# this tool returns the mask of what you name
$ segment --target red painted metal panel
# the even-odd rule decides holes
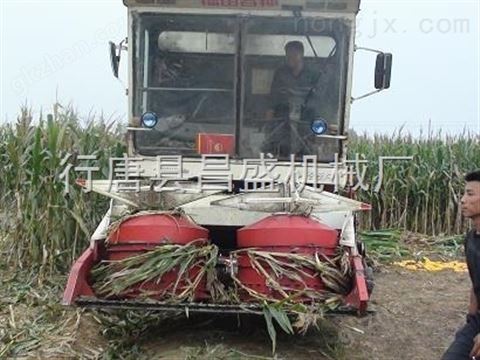
[[[187,217],[168,214],[150,214],[131,218],[124,221],[119,226],[108,238],[107,260],[120,260],[142,254],[165,243],[184,245],[195,240],[205,239],[197,245],[204,245],[208,243],[209,231],[197,225]],[[176,290],[172,289],[178,277],[178,270],[172,270],[154,281],[144,282],[131,287],[117,298],[137,298],[149,294],[148,297],[159,300],[169,293],[174,291],[178,296],[182,291],[186,282],[181,281]],[[206,279],[201,280],[195,294],[197,300],[206,298]],[[188,272],[188,279],[193,280],[201,269],[193,267]]]
[[[91,247],[86,250],[74,264],[70,272],[66,288],[64,292],[62,304],[67,305],[72,305],[78,296],[94,296],[94,293],[88,283],[88,274],[95,263],[99,259],[95,257],[98,253],[98,243],[94,241],[94,248]]]
[[[324,224],[313,218],[296,215],[273,215],[261,220],[258,222],[238,230],[237,235],[237,243],[239,248],[252,247],[265,247],[286,246],[290,248],[300,246],[314,246],[335,249],[338,245],[338,231]]]
[[[186,273],[188,281],[183,280],[178,283],[176,289],[174,287],[179,275],[178,270],[173,270],[164,274],[162,277],[155,280],[139,283],[129,288],[124,293],[114,298],[119,299],[129,299],[146,298],[158,300],[164,300],[166,296],[171,294],[180,295],[193,280],[198,276],[201,268],[198,266],[192,268]],[[208,298],[207,283],[205,276],[200,281],[194,292],[194,300],[197,301]]]
[[[204,239],[203,243],[199,242],[198,246],[208,243],[209,231],[197,225],[187,217],[167,214],[148,214],[129,218],[120,224],[108,237],[105,251],[99,252],[99,243],[95,242],[95,248],[88,248],[72,267],[64,294],[63,303],[67,305],[72,305],[77,297],[84,296],[95,296],[94,292],[90,286],[88,276],[92,268],[100,259],[101,252],[103,260],[119,260],[138,255],[162,245],[166,242],[183,245],[199,239]],[[159,299],[166,293],[172,290],[178,274],[177,270],[173,270],[155,281],[145,282],[134,286],[117,298],[134,298],[151,291],[156,293],[153,298]],[[196,293],[198,299],[206,298],[206,279],[201,280]],[[192,267],[188,272],[188,278],[193,279],[198,274],[199,268]],[[181,281],[175,293],[179,293],[184,285]]]
[[[326,256],[333,256],[338,245],[338,231],[312,218],[296,215],[274,215],[237,231],[237,243],[240,248],[258,248],[265,251],[284,253],[295,253],[312,256],[317,252]],[[246,286],[262,294],[281,299],[282,297],[278,292],[271,289],[265,276],[257,272],[247,256],[242,255],[239,259],[238,266],[238,279]],[[325,289],[323,282],[317,274],[307,268],[302,268],[303,272],[312,276],[299,273],[303,281],[293,281],[287,278],[278,280],[284,290],[303,290],[307,289],[321,291]],[[240,295],[244,301],[256,301],[247,293]],[[309,300],[303,298],[298,301]]]
[[[108,236],[108,243],[112,244],[131,243],[154,243],[159,244],[167,242],[178,244],[186,244],[196,239],[208,239],[208,230],[197,225],[185,216],[176,216],[168,214],[149,214],[130,218],[126,220],[112,233]]]
[[[369,298],[369,294],[368,293],[364,267],[362,258],[359,256],[352,257],[352,262],[354,274],[354,286],[351,292],[346,298],[346,304],[351,306],[358,310],[358,314],[364,314],[367,310]]]

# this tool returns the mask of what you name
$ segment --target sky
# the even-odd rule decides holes
[[[480,0],[402,0],[362,0],[360,12],[357,19],[356,45],[393,53],[393,67],[391,88],[380,93],[354,102],[351,109],[350,127],[359,132],[391,133],[401,127],[413,133],[430,130],[459,134],[465,129],[480,134]],[[0,0],[0,121],[13,121],[23,104],[28,104],[36,114],[49,111],[57,100],[62,104],[74,106],[83,118],[102,113],[107,117],[127,121],[126,73],[125,60],[122,65],[121,76],[123,83],[114,78],[111,74],[107,43],[111,40],[117,43],[127,36],[127,11],[120,0]],[[372,90],[375,54],[359,50],[355,53],[353,97],[357,97]]]

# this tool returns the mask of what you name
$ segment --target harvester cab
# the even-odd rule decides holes
[[[64,296],[64,304],[117,308],[135,308],[234,313],[261,312],[265,303],[291,304],[290,310],[309,309],[366,311],[369,297],[363,249],[355,235],[355,212],[370,209],[369,205],[339,194],[347,183],[346,143],[351,102],[352,72],[355,44],[355,21],[359,8],[359,0],[124,0],[129,12],[129,35],[120,45],[110,44],[113,73],[119,77],[119,62],[128,54],[129,111],[128,154],[118,161],[114,179],[89,181],[83,179],[79,184],[110,198],[110,208],[92,236],[90,246],[72,267]],[[375,70],[375,90],[363,97],[388,88],[390,84],[391,54],[365,49],[378,53]],[[287,54],[293,47],[295,54]]]

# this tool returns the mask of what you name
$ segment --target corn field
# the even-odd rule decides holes
[[[94,178],[108,178],[108,158],[121,156],[125,151],[123,130],[119,122],[109,121],[100,116],[81,121],[76,112],[56,104],[51,114],[34,119],[27,109],[22,110],[16,122],[0,125],[0,251],[16,267],[37,266],[40,274],[67,270],[75,257],[87,246],[89,234],[96,227],[106,208],[108,200],[92,193],[86,194],[74,186],[67,195],[60,177],[68,161],[74,166],[78,165],[76,155],[95,155],[101,171],[94,173]],[[433,134],[418,138],[399,132],[395,135],[355,136],[351,139],[349,159],[361,153],[369,162],[364,178],[373,181],[378,174],[377,165],[379,156],[413,156],[413,160],[388,163],[384,169],[384,177],[380,191],[376,192],[371,184],[369,190],[358,190],[358,199],[372,204],[374,211],[361,217],[360,224],[362,229],[396,228],[433,235],[442,234],[457,234],[463,232],[468,224],[462,219],[458,209],[459,200],[462,195],[463,177],[466,172],[480,168],[480,135],[468,133],[452,137]]]
[[[404,134],[400,131],[393,135],[354,136],[350,144],[350,158],[355,158],[355,154],[360,154],[369,161],[365,177],[370,180],[369,190],[358,190],[358,198],[372,205],[373,210],[361,219],[362,229],[396,228],[429,235],[452,235],[462,233],[470,225],[461,217],[460,200],[463,194],[464,182],[464,174],[480,168],[480,134],[466,133],[454,136],[446,136],[439,133],[414,138],[409,134]],[[385,162],[382,185],[379,191],[375,191],[373,184],[378,176],[378,160],[380,156],[412,156],[413,160]]]
[[[62,109],[58,104],[51,115],[34,120],[27,109],[23,109],[16,123],[0,125],[0,218],[0,239],[5,238],[0,245],[6,257],[16,267],[36,265],[40,273],[47,273],[57,270],[67,270],[71,262],[88,243],[89,234],[99,222],[108,205],[107,200],[94,194],[84,194],[77,188],[71,187],[68,194],[63,193],[65,188],[60,176],[66,165],[65,159],[75,164],[75,155],[96,155],[100,161],[101,173],[95,175],[99,177],[106,176],[108,169],[108,157],[113,156],[121,156],[125,150],[122,141],[120,129],[113,124],[107,125],[104,119],[87,119],[83,125],[75,112],[70,109]]]

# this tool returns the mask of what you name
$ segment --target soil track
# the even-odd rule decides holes
[[[437,273],[418,271],[409,271],[394,267],[386,269],[376,276],[376,285],[372,301],[372,307],[376,310],[375,314],[362,319],[354,318],[342,318],[341,323],[360,329],[364,334],[346,330],[342,332],[349,341],[347,355],[347,359],[377,359],[381,360],[396,359],[439,359],[452,340],[455,332],[464,322],[467,308],[470,284],[467,273],[456,273],[452,271],[442,271]]]
[[[376,285],[371,305],[375,313],[362,318],[347,316],[336,317],[322,326],[320,331],[316,331],[304,336],[279,335],[277,359],[377,359],[381,360],[396,359],[438,359],[451,341],[455,332],[463,323],[467,306],[469,281],[467,273],[458,273],[448,270],[435,273],[419,271],[411,271],[396,267],[388,267],[376,274]],[[169,321],[163,326],[151,329],[147,336],[138,339],[142,355],[150,359],[228,359],[271,358],[271,349],[269,339],[264,330],[261,319],[253,320],[239,331],[236,318],[201,317],[188,320]]]
[[[271,345],[262,317],[244,318],[239,328],[237,317],[196,316],[187,320],[183,315],[177,319],[139,315],[131,321],[119,320],[118,315],[106,315],[107,323],[100,319],[104,314],[72,308],[64,308],[58,303],[61,296],[61,290],[48,292],[49,288],[36,290],[18,279],[13,282],[8,274],[0,272],[0,279],[7,279],[0,289],[0,350],[6,341],[7,349],[23,349],[20,358],[51,359],[106,359],[110,358],[131,359],[205,360],[216,359],[271,359]],[[276,359],[360,359],[377,360],[402,359],[425,360],[438,359],[452,340],[455,332],[464,322],[470,285],[467,273],[456,273],[450,270],[439,272],[410,271],[397,267],[382,267],[382,271],[376,274],[376,285],[371,303],[374,313],[362,318],[346,315],[331,317],[322,323],[319,331],[313,331],[306,335],[288,336],[279,330]],[[64,283],[65,279],[59,279],[58,283]],[[32,350],[25,353],[26,347]]]

